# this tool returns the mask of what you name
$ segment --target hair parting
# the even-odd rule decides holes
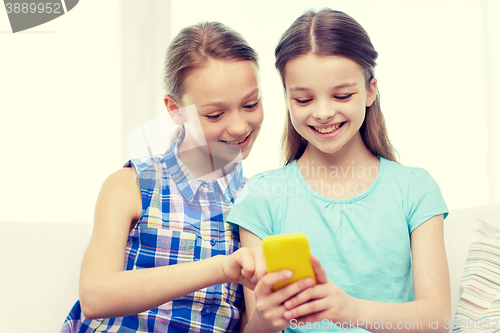
[[[359,64],[364,71],[366,88],[369,88],[371,81],[374,77],[374,70],[378,54],[374,48],[367,33],[359,23],[347,14],[324,7],[320,12],[308,11],[295,20],[282,36],[275,50],[276,61],[275,66],[280,74],[286,95],[285,74],[285,66],[288,61],[302,55],[313,53],[319,56],[329,56],[334,55],[348,58]],[[366,108],[365,119],[360,129],[360,134],[367,148],[376,156],[381,156],[392,161],[397,161],[396,152],[389,140],[384,118],[380,106],[380,97],[377,91],[377,97],[370,107]],[[289,110],[287,110],[286,121],[281,142],[282,151],[284,156],[284,165],[288,165],[293,161],[301,157],[307,146],[307,141],[297,133],[291,122]]]
[[[175,101],[179,101],[184,91],[183,84],[186,78],[192,71],[205,65],[208,60],[245,61],[253,61],[258,67],[258,57],[256,52],[246,41],[240,34],[223,24],[218,22],[202,22],[183,29],[178,34],[172,41],[165,55],[162,79],[162,85],[165,93],[171,96]]]

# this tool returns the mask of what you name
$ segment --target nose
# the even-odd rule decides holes
[[[335,111],[333,106],[329,103],[325,102],[320,102],[322,103],[318,103],[317,107],[314,109],[313,116],[315,118],[319,121],[322,122],[327,122],[331,120],[334,116],[336,112]]]
[[[232,136],[236,137],[240,137],[242,136],[247,132],[248,128],[248,124],[245,115],[245,111],[233,111],[233,116],[229,119],[229,123],[227,129],[228,133]]]

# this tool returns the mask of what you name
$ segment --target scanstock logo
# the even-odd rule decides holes
[[[57,18],[68,12],[76,6],[79,0],[47,0],[43,1],[37,0],[33,1],[27,0],[15,1],[17,0],[4,0],[5,6],[13,33],[29,29],[40,25]]]

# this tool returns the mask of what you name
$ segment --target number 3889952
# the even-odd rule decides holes
[[[17,14],[24,14],[45,13],[49,14],[51,13],[58,14],[62,14],[62,9],[60,3],[22,3],[17,2],[13,3],[4,3],[8,14],[14,13]]]

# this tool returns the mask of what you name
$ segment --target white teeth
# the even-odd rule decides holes
[[[319,132],[324,134],[332,132],[340,128],[342,124],[343,123],[338,123],[330,127],[326,128],[320,128],[313,126],[314,129]]]
[[[241,143],[246,140],[246,136],[245,138],[238,142],[230,142],[226,141],[226,143],[236,145],[240,143]]]

